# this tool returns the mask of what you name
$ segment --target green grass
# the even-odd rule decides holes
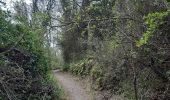
[[[55,97],[55,100],[66,100],[64,99],[65,95],[64,90],[60,85],[61,84],[57,84],[59,83],[52,72],[53,71],[49,71],[48,76],[48,80],[50,83],[54,88],[54,92],[53,96]]]

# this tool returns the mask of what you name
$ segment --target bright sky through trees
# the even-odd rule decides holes
[[[6,3],[6,6],[1,8],[4,10],[8,10],[6,9],[11,10],[12,10],[13,6],[13,2],[19,1],[23,1],[21,0],[1,0]],[[28,5],[32,3],[32,1],[30,0],[22,0],[25,1]]]

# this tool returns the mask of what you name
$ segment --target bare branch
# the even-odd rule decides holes
[[[97,19],[93,19],[81,21],[80,23],[83,22],[89,22],[100,21],[109,20],[122,19],[130,20],[135,21],[141,23],[143,23],[143,21],[132,18],[128,17],[124,17],[120,18],[119,17],[115,17],[113,18],[109,18]],[[58,27],[62,27],[67,26],[71,24],[78,23],[74,21],[70,21],[72,22],[64,23],[60,25],[50,26],[53,28]]]

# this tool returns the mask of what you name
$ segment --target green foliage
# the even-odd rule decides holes
[[[138,77],[138,86],[137,84],[138,90],[138,95],[140,99],[148,100],[152,99],[150,97],[155,94],[153,92],[154,90],[156,94],[157,90],[156,92],[155,89],[160,88],[163,83],[158,79],[157,78],[156,74],[151,70],[147,68],[141,70],[137,73],[140,74],[136,77]],[[130,77],[129,77],[126,79],[122,82],[121,81],[121,86],[122,86],[120,90],[123,96],[127,97],[130,100],[135,100],[134,89],[135,88],[131,88],[134,86],[133,81],[134,80]],[[147,91],[149,92],[146,92]]]
[[[62,100],[61,98],[64,97],[64,90],[61,87],[59,87],[58,81],[55,78],[54,74],[51,71],[48,72],[47,76],[48,79],[47,82],[49,85],[53,86],[53,90],[55,91],[53,92],[51,97],[53,97],[53,98],[50,98],[50,100],[52,99]],[[54,98],[55,97],[55,98]]]
[[[70,70],[73,74],[82,76],[86,76],[90,74],[89,73],[93,65],[92,61],[93,63],[93,60],[91,59],[83,59],[85,60],[81,60],[75,63],[70,64]]]
[[[62,66],[61,70],[62,69],[64,71],[68,71],[70,67],[70,65],[66,63]]]
[[[11,48],[12,46],[12,49],[5,53],[0,55],[0,71],[1,77],[3,77],[4,78],[0,80],[2,85],[4,82],[10,90],[10,94],[8,94],[9,91],[4,88],[0,84],[0,97],[4,100],[10,99],[9,98],[9,96],[17,100],[19,99],[30,100],[50,100],[59,99],[60,97],[60,90],[57,86],[57,85],[53,83],[51,78],[48,74],[50,68],[49,65],[49,56],[47,56],[47,49],[48,49],[45,45],[45,41],[44,37],[45,29],[41,25],[36,23],[31,27],[29,25],[26,20],[28,20],[24,17],[21,16],[17,17],[16,15],[16,19],[11,19],[15,22],[13,23],[9,19],[11,18],[7,12],[0,10],[0,48],[7,48],[5,47]],[[35,17],[39,19],[42,23],[45,20],[49,20],[47,16],[43,14],[39,14]],[[9,73],[7,74],[2,74],[4,73]]]
[[[7,18],[8,18],[10,13],[2,11],[1,9],[0,12],[0,23],[1,21],[0,26],[0,34],[1,32],[0,37],[0,47],[5,47],[14,43],[14,41],[17,41],[18,37],[18,35],[19,37],[21,33],[19,33],[20,27],[21,26],[11,24],[11,21],[6,19]]]
[[[44,75],[46,75],[48,70],[49,70],[48,63],[48,56],[44,55],[46,54],[45,48],[43,46],[43,41],[40,36],[39,34],[41,33],[36,33],[36,30],[35,32],[31,30],[27,29],[26,28],[27,32],[26,31],[23,39],[20,43],[20,47],[24,48],[35,56],[36,61],[37,71]]]
[[[92,69],[91,70],[90,75],[95,79],[100,78],[98,80],[100,80],[101,75],[102,77],[102,70],[99,65],[94,65]]]
[[[169,14],[169,11],[165,12],[160,12],[152,13],[148,14],[145,18],[146,21],[144,22],[146,23],[148,27],[146,32],[143,33],[142,38],[140,38],[139,42],[138,40],[136,45],[139,47],[145,44],[147,44],[147,43],[152,36],[153,36],[156,31],[157,29],[158,31],[159,26],[163,24],[164,23],[163,19]]]
[[[105,82],[103,78],[104,73],[103,72],[102,68],[101,67],[95,60],[90,58],[86,58],[86,59],[78,61],[78,62],[70,64],[71,68],[70,66],[70,71],[74,74],[79,76],[84,77],[90,76],[92,79],[93,83],[92,86],[93,84],[93,89],[100,90],[102,90],[104,87]]]
[[[102,67],[97,64],[95,64],[92,68],[90,72],[90,76],[91,76],[94,82],[93,88],[97,90],[102,90],[105,86],[102,85],[106,82],[103,81],[103,74],[104,74],[102,69],[100,68]]]
[[[112,91],[111,94],[115,93],[122,94],[126,97],[131,100],[135,100],[135,91],[134,86],[137,85],[138,98],[142,100],[149,100],[153,99],[164,100],[169,99],[169,86],[167,85],[169,82],[169,64],[166,62],[169,62],[169,24],[169,12],[166,7],[167,5],[165,1],[159,0],[127,0],[125,3],[125,0],[83,0],[81,7],[74,7],[77,3],[67,3],[71,0],[66,1],[60,1],[66,4],[61,6],[65,9],[63,9],[63,22],[72,24],[67,25],[62,28],[62,43],[61,41],[64,60],[66,62],[66,66],[64,68],[71,71],[74,74],[83,77],[90,77],[92,84],[92,88],[97,90],[101,90]],[[134,84],[135,76],[136,74],[136,80],[137,84]],[[92,59],[87,58],[89,54]],[[76,8],[78,9],[71,9]]]

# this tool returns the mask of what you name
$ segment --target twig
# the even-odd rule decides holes
[[[117,17],[112,17],[114,18],[109,18],[97,19],[93,19],[81,21],[81,22],[85,22],[98,21],[111,20],[119,19],[123,19],[135,21],[141,23],[142,23],[144,22],[133,18],[127,17],[121,17],[123,18]],[[67,26],[71,24],[78,23],[74,21],[70,21],[72,22],[68,22],[60,25],[50,26],[53,28],[58,27],[62,27]]]
[[[16,100],[17,100],[16,97],[13,97],[13,99],[12,98],[12,96],[11,96],[9,92],[9,88],[0,80],[0,82],[2,85],[6,93],[9,100]]]

